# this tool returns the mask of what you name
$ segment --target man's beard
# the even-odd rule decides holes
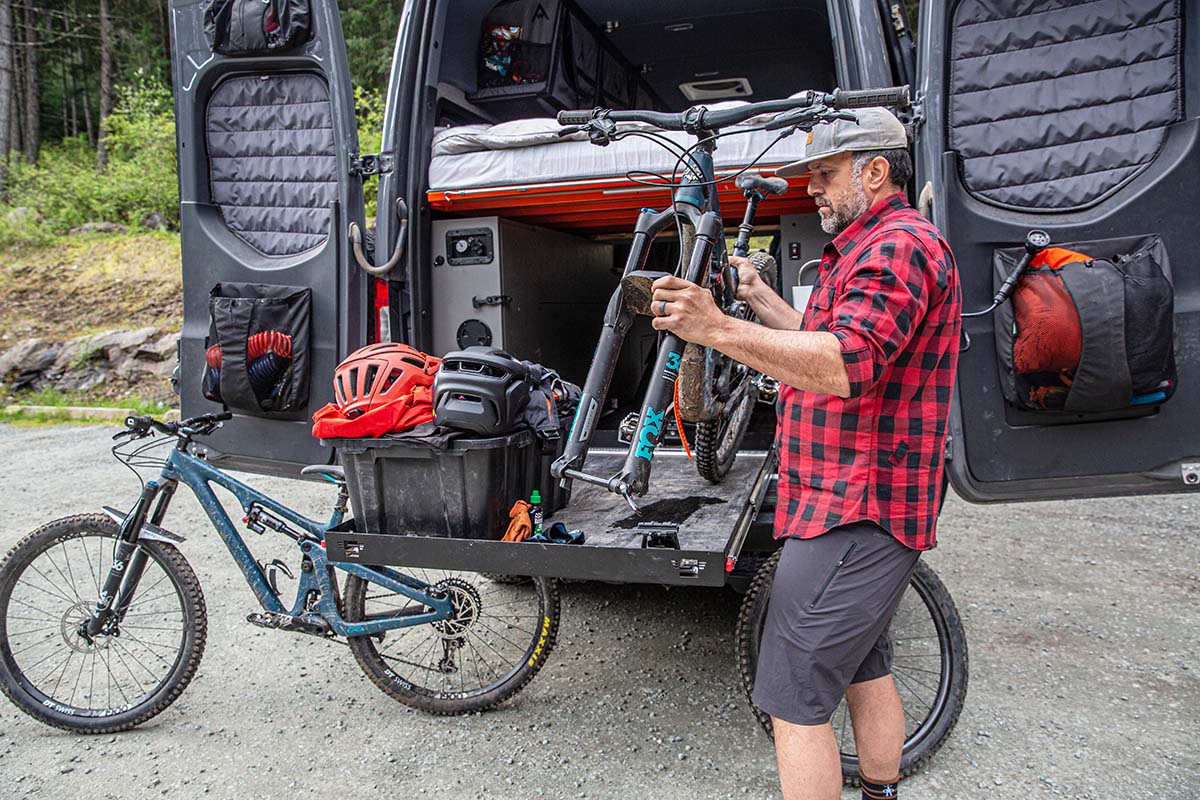
[[[819,198],[816,205],[831,208],[833,213],[828,215],[820,215],[820,222],[822,230],[826,233],[832,235],[839,234],[852,224],[856,219],[866,213],[870,207],[869,201],[862,187],[861,182],[856,176],[851,182],[846,191],[839,197],[835,203],[827,197]]]

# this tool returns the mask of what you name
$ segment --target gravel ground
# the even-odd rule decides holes
[[[777,795],[772,750],[747,709],[731,658],[738,597],[730,591],[588,584],[565,585],[559,645],[534,683],[500,710],[466,718],[431,718],[390,701],[368,682],[342,646],[251,627],[243,619],[257,603],[191,497],[179,496],[167,527],[190,538],[183,548],[205,587],[210,621],[206,657],[195,680],[175,705],[144,727],[121,735],[83,738],[43,727],[0,700],[0,797],[300,797],[372,789],[396,796],[685,798],[768,797]],[[940,523],[941,546],[928,558],[959,605],[970,646],[970,687],[964,712],[947,744],[925,771],[903,783],[905,798],[1052,798],[1185,798],[1200,784],[1200,497],[1173,496],[983,507],[950,498]],[[0,550],[49,518],[131,502],[137,484],[106,452],[110,430],[84,427],[22,428],[0,425],[0,446],[9,479],[0,494]],[[326,493],[308,483],[255,478],[254,483],[308,513],[324,515]],[[253,542],[261,558],[282,552]]]

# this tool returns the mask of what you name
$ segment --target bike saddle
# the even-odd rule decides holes
[[[319,474],[332,482],[341,484],[345,482],[345,475],[343,466],[318,464],[303,467],[300,472],[301,475]]]
[[[747,194],[756,191],[765,196],[772,196],[783,195],[788,191],[789,185],[785,179],[777,177],[766,178],[757,172],[749,171],[741,174],[735,181],[735,185]]]

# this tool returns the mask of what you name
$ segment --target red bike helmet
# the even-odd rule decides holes
[[[352,352],[335,370],[334,387],[338,407],[347,418],[354,419],[369,410],[411,393],[418,386],[431,386],[441,360],[427,355],[405,344],[388,342],[369,345]]]

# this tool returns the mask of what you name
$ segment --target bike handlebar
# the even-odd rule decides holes
[[[850,109],[883,106],[894,106],[906,110],[911,104],[910,90],[908,85],[878,89],[849,90],[837,89],[833,92],[833,107],[837,109]]]
[[[601,117],[616,122],[644,122],[661,129],[685,131],[714,130],[740,123],[759,115],[785,112],[822,105],[837,109],[863,108],[873,106],[894,106],[904,109],[911,105],[910,88],[906,85],[881,89],[847,90],[838,89],[831,93],[807,91],[797,97],[753,103],[736,108],[713,111],[703,106],[696,106],[679,113],[673,113],[637,110],[614,110],[599,108],[588,110],[566,110],[558,112],[557,121],[560,125],[569,126],[585,125]]]
[[[130,416],[125,418],[124,424],[128,431],[117,436],[130,434],[137,436],[144,436],[152,429],[166,435],[178,435],[182,432],[187,431],[189,435],[207,433],[220,422],[230,420],[234,415],[230,412],[214,413],[200,415],[178,423],[168,423],[157,420],[149,416]]]

